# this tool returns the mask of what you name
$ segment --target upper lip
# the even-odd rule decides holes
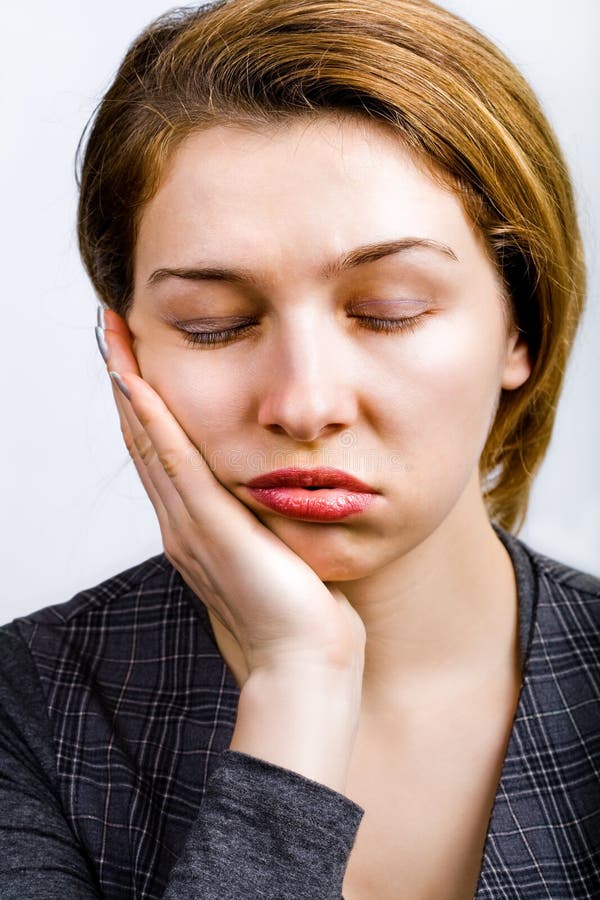
[[[302,487],[345,488],[357,492],[377,493],[377,491],[353,476],[341,470],[329,467],[320,467],[311,469],[295,468],[278,469],[262,475],[248,482],[246,486],[258,488],[287,487]]]

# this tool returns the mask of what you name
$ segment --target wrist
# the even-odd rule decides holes
[[[237,718],[230,749],[240,751],[291,770],[343,793],[345,788],[351,756],[356,734],[360,709],[361,688],[356,683],[356,678],[334,671],[297,671],[287,668],[275,670],[253,670],[240,693]]]

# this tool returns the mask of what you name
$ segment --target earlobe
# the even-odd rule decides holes
[[[509,390],[516,389],[526,382],[530,375],[532,367],[527,343],[518,330],[514,330],[511,334],[509,341],[507,354],[502,381],[502,388]]]

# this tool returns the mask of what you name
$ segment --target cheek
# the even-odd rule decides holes
[[[144,378],[159,394],[193,443],[199,447],[203,442],[210,448],[218,442],[219,435],[226,435],[237,428],[247,402],[247,385],[235,366],[199,364],[196,354],[202,351],[158,348],[149,344],[140,349],[137,356],[141,372]]]
[[[391,429],[408,452],[418,457],[461,460],[471,465],[474,457],[479,458],[490,426],[500,385],[499,338],[479,323],[466,322],[462,325],[432,327],[411,344],[392,365],[393,378],[388,371],[385,405],[392,412],[388,419]]]

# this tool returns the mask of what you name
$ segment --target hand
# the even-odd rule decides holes
[[[255,669],[296,671],[299,678],[309,674],[309,669],[359,670],[363,659],[366,634],[362,620],[339,589],[326,587],[313,570],[257,518],[257,516],[217,479],[203,457],[155,390],[142,378],[132,347],[132,335],[124,319],[111,310],[104,310],[104,339],[108,352],[107,369],[118,372],[130,396],[128,400],[111,379],[124,441],[158,517],[166,558],[231,637],[231,646],[239,648],[245,662],[244,681]]]

